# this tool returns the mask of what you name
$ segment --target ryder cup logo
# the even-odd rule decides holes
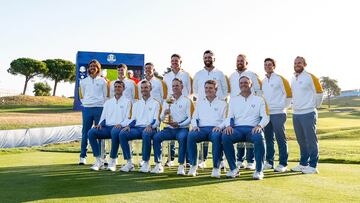
[[[110,63],[114,63],[116,60],[116,56],[113,54],[109,54],[107,57],[107,61]]]

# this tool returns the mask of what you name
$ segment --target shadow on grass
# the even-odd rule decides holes
[[[144,174],[136,172],[124,173],[119,172],[101,171],[96,172],[90,171],[89,166],[80,166],[72,164],[62,164],[60,165],[30,166],[0,168],[0,199],[4,202],[18,202],[42,200],[46,199],[57,198],[88,197],[102,195],[123,194],[137,192],[153,191],[166,189],[181,188],[213,184],[217,184],[232,181],[248,181],[252,180],[252,171],[241,171],[240,177],[233,179],[226,179],[224,176],[220,179],[210,178],[211,169],[198,170],[199,176],[195,177],[179,176],[176,175],[177,168],[166,168],[164,174]],[[279,178],[296,175],[300,175],[300,173],[282,173],[282,174],[266,171],[265,178]]]

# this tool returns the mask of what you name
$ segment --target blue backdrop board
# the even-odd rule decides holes
[[[122,63],[127,65],[129,70],[133,70],[135,74],[133,74],[139,78],[142,78],[143,74],[144,58],[144,54],[117,53],[107,52],[94,52],[78,51],[76,58],[76,83],[74,93],[75,96],[73,110],[81,110],[82,108],[81,102],[79,98],[79,84],[80,80],[87,77],[87,73],[88,63],[93,59],[98,60],[102,66],[102,70],[108,70],[108,78],[113,81],[116,74],[116,66]]]

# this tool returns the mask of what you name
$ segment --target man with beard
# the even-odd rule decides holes
[[[192,79],[188,72],[187,72],[181,67],[182,61],[182,59],[180,55],[175,53],[176,54],[171,55],[171,71],[165,74],[163,80],[165,82],[168,93],[168,97],[169,97],[173,94],[172,89],[172,83],[173,79],[178,78],[183,82],[184,87],[182,91],[182,95],[188,97],[193,93],[192,84]],[[166,165],[170,167],[174,165],[175,147],[175,142],[171,141],[170,146],[170,160],[167,160],[167,161]]]
[[[146,80],[150,82],[152,87],[151,94],[152,97],[157,100],[161,103],[163,102],[163,100],[167,98],[167,89],[165,83],[161,80],[155,77],[154,74],[154,65],[150,62],[149,62],[145,64],[144,69],[145,77],[142,81],[141,79],[139,86],[138,84],[138,89],[141,90],[141,82]],[[139,96],[141,99],[141,91],[139,91]]]
[[[108,86],[106,80],[100,76],[101,68],[101,64],[96,60],[90,60],[88,67],[88,76],[84,79],[80,80],[79,94],[81,103],[83,107],[82,112],[82,133],[81,148],[79,165],[83,165],[86,164],[87,149],[88,141],[88,131],[90,130],[94,123],[99,123],[104,103],[108,94]]]
[[[179,142],[178,161],[179,164],[177,174],[180,175],[185,175],[184,162],[185,162],[186,148],[187,137],[189,129],[189,125],[191,120],[191,115],[193,111],[193,105],[191,100],[187,97],[182,95],[183,84],[181,80],[175,77],[172,84],[173,98],[173,103],[169,108],[169,104],[165,101],[163,105],[163,109],[161,115],[161,120],[164,121],[165,115],[171,114],[170,115],[173,120],[166,124],[164,129],[154,135],[153,142],[155,166],[151,173],[163,173],[164,169],[161,163],[162,155],[162,149],[161,145],[164,140],[176,140]]]
[[[205,82],[209,80],[215,80],[218,85],[217,93],[216,94],[217,98],[224,101],[227,97],[230,89],[229,85],[229,81],[223,72],[214,66],[215,58],[214,53],[210,50],[206,50],[203,55],[203,60],[205,67],[201,70],[196,73],[194,77],[193,88],[195,96],[197,100],[201,100],[205,98]],[[208,144],[206,141],[203,146],[203,154],[199,153],[202,158],[200,157],[202,160],[199,164],[199,168],[205,168],[206,166],[205,162],[207,158],[208,150]],[[222,167],[224,167],[222,163]]]
[[[229,92],[229,86],[228,81],[224,73],[220,70],[216,68],[215,68],[214,64],[215,60],[215,56],[213,52],[210,50],[206,50],[203,55],[203,59],[205,67],[201,70],[196,73],[194,77],[193,86],[194,93],[197,99],[201,99],[205,98],[205,89],[204,85],[206,81],[210,80],[214,80],[218,83],[218,88],[216,96],[220,99],[225,100]]]
[[[229,165],[230,170],[226,175],[227,177],[234,178],[239,175],[239,169],[236,165],[235,158],[234,143],[241,142],[251,142],[254,144],[254,148],[256,164],[256,169],[253,174],[253,178],[259,180],[263,179],[264,176],[263,171],[263,165],[265,157],[265,142],[263,132],[263,128],[268,124],[269,120],[268,111],[265,100],[261,97],[251,93],[251,89],[252,83],[251,79],[246,76],[241,76],[239,80],[239,84],[241,92],[239,95],[231,98],[229,104],[229,113],[226,121],[219,127],[222,128],[226,127],[223,132],[222,139],[223,149]]]
[[[115,96],[106,101],[103,109],[99,123],[93,128],[88,132],[88,137],[92,148],[93,154],[96,159],[95,164],[90,169],[97,171],[103,168],[104,164],[101,159],[100,156],[99,141],[97,140],[110,139],[115,135],[117,136],[122,128],[127,125],[128,119],[130,115],[131,107],[132,105],[130,101],[122,95],[125,86],[124,82],[120,81],[115,81],[114,86],[115,92]],[[119,143],[114,141],[112,145],[110,156],[110,160],[108,165],[108,169],[112,171],[116,170],[117,151]]]
[[[237,56],[236,65],[236,71],[231,74],[230,77],[230,98],[237,96],[240,94],[240,90],[238,82],[241,76],[246,76],[252,80],[252,83],[251,92],[258,95],[261,95],[261,82],[256,73],[252,72],[253,71],[248,70],[248,62],[247,58],[245,54],[240,54]],[[238,168],[245,168],[250,170],[254,170],[255,169],[254,160],[254,153],[253,148],[246,147],[239,144],[237,146],[237,164]],[[244,164],[245,148],[246,150],[246,157],[247,163],[246,168]]]
[[[300,164],[290,170],[297,171],[306,174],[314,174],[319,173],[317,167],[319,156],[317,134],[316,135],[317,112],[316,108],[321,106],[323,95],[323,91],[319,80],[312,74],[304,70],[307,65],[305,58],[299,56],[295,58],[294,67],[295,72],[291,83],[291,87],[293,95],[292,105],[293,111],[293,126],[300,149]]]
[[[287,141],[285,133],[285,124],[287,115],[286,111],[289,106],[291,102],[292,95],[290,86],[288,81],[282,76],[276,73],[275,74],[276,63],[274,59],[270,58],[266,58],[264,62],[264,68],[266,73],[266,77],[262,81],[263,86],[262,87],[264,97],[269,107],[270,117],[270,121],[264,130],[265,137],[266,143],[266,161],[264,165],[264,169],[274,169],[275,172],[283,172],[287,171],[288,155],[288,148]],[[279,163],[275,169],[274,168],[275,149],[274,144],[274,134],[276,139],[278,147],[279,155]]]
[[[151,91],[152,87],[149,81],[145,80],[140,83],[142,97],[135,103],[132,112],[132,116],[128,123],[130,123],[125,127],[124,127],[118,135],[112,135],[112,142],[120,143],[123,153],[124,158],[127,162],[119,171],[127,172],[135,170],[132,160],[132,156],[130,151],[129,140],[142,139],[142,159],[143,163],[139,171],[145,173],[150,172],[150,164],[149,162],[151,150],[151,140],[156,131],[156,129],[160,124],[159,117],[161,110],[161,106],[160,102],[154,99],[151,95]],[[117,148],[114,149],[114,154],[117,153]]]
[[[123,95],[133,103],[139,98],[138,96],[138,92],[136,83],[132,80],[127,77],[127,72],[128,68],[125,64],[121,64],[117,66],[118,77],[117,80],[122,81],[123,81],[125,85],[125,89],[123,93]],[[110,97],[111,99],[114,95],[114,82],[116,81],[112,81],[110,87]]]

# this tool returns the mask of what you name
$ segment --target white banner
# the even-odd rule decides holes
[[[72,126],[62,126],[56,127],[36,128],[27,129],[7,130],[0,130],[0,148],[28,147],[33,146],[40,146],[48,144],[60,143],[81,140],[81,134],[82,127],[79,125],[74,125]]]

